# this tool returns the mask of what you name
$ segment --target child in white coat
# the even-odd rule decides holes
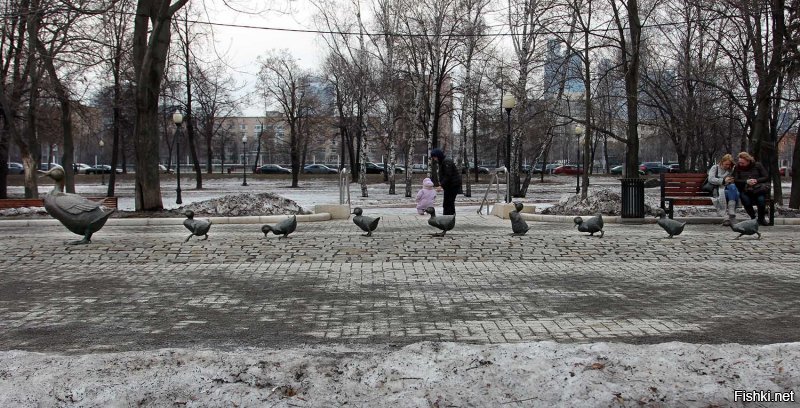
[[[434,189],[434,184],[430,178],[425,178],[423,181],[423,187],[419,191],[416,196],[416,208],[419,215],[425,215],[425,209],[429,207],[433,207],[437,193]]]

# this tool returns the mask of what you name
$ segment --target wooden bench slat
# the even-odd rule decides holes
[[[671,198],[670,200],[673,205],[690,205],[688,206],[697,205],[713,205],[711,198],[695,198],[688,197],[686,198]]]
[[[44,207],[43,199],[39,198],[34,199],[30,198],[19,198],[15,199],[0,199],[0,209],[18,208],[27,207]],[[103,205],[109,208],[118,209],[118,196],[113,196],[111,197],[85,197],[91,200],[100,202]]]
[[[699,194],[695,192],[687,191],[683,191],[685,192],[672,192],[665,194],[665,198],[676,197],[693,197],[698,196],[702,197],[704,196],[706,197],[710,197],[710,194],[707,193]]]

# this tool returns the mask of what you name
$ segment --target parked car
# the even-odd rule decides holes
[[[8,162],[7,168],[8,170],[7,171],[9,175],[14,175],[23,174],[24,172],[24,167],[21,163],[13,162]]]
[[[429,170],[428,169],[427,165],[423,164],[413,164],[412,167],[412,173],[416,174],[421,173],[425,173]]]
[[[172,169],[167,169],[167,167],[161,164],[158,164],[159,173],[166,174],[170,174],[174,173],[174,170]]]
[[[478,174],[489,174],[490,172],[489,168],[484,166],[478,166]],[[471,165],[467,168],[469,169],[469,173],[474,174],[475,170],[474,166]],[[462,167],[461,172],[463,174],[467,174],[467,169],[466,167]]]
[[[111,172],[111,167],[112,166],[99,164],[100,165],[97,165],[93,166],[86,170],[86,174],[110,174]],[[116,167],[115,172],[117,174],[121,174],[123,169],[117,168]]]
[[[555,163],[551,163],[546,165],[544,170],[545,172],[545,174],[553,174],[555,169],[561,165]]]
[[[664,165],[660,162],[644,162],[640,164],[640,170],[644,172],[644,174],[655,174],[668,173],[670,169],[669,167]]]
[[[74,173],[77,174],[86,174],[87,170],[91,168],[92,167],[84,163],[74,163],[73,165]]]
[[[321,164],[312,164],[306,165],[303,169],[303,173],[310,174],[337,174],[338,172],[337,170]]]
[[[367,162],[366,165],[366,174],[381,174],[384,170],[383,166],[371,162]]]
[[[291,174],[291,170],[276,164],[267,164],[260,167],[256,168],[255,173],[258,174]]]
[[[676,163],[673,163],[668,165],[669,169],[668,172],[672,173],[676,173],[680,172],[680,165]]]
[[[557,167],[553,170],[553,174],[558,174],[571,175],[582,174],[582,169],[575,165],[563,165],[558,167]]]
[[[619,165],[612,167],[610,170],[610,174],[615,175],[621,175],[623,171],[624,165]],[[639,168],[639,174],[644,176],[645,172],[640,169]]]
[[[791,177],[793,175],[793,171],[791,171],[786,167],[781,167],[779,170],[780,176],[784,177],[789,176]]]
[[[395,166],[395,173],[397,174],[401,174],[405,172],[405,168],[404,167],[397,164]],[[386,169],[386,164],[382,163],[378,163],[375,165],[379,166],[384,172]]]
[[[51,164],[45,163],[40,163],[39,168],[39,169],[43,171],[47,171],[55,167],[61,167],[61,166],[55,163],[49,163]]]

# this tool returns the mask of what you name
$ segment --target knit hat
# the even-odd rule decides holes
[[[425,178],[423,181],[423,187],[433,187],[434,185],[431,179],[429,178]]]
[[[440,149],[439,148],[435,148],[431,150],[430,156],[438,158],[439,160],[443,160],[445,156],[444,152]]]

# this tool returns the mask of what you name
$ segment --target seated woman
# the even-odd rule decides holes
[[[765,219],[766,209],[766,197],[770,194],[769,177],[768,173],[762,164],[758,162],[747,152],[742,152],[738,154],[738,161],[733,173],[734,181],[739,191],[743,207],[751,219],[756,218],[753,206],[755,203],[758,213],[758,223],[761,225],[768,225]]]
[[[731,154],[726,154],[720,158],[718,163],[711,167],[708,172],[708,180],[712,185],[717,186],[712,193],[712,201],[720,216],[724,216],[727,214],[728,218],[723,222],[722,226],[730,226],[735,220],[735,212],[739,199],[739,192],[734,182],[733,174],[734,162]]]

